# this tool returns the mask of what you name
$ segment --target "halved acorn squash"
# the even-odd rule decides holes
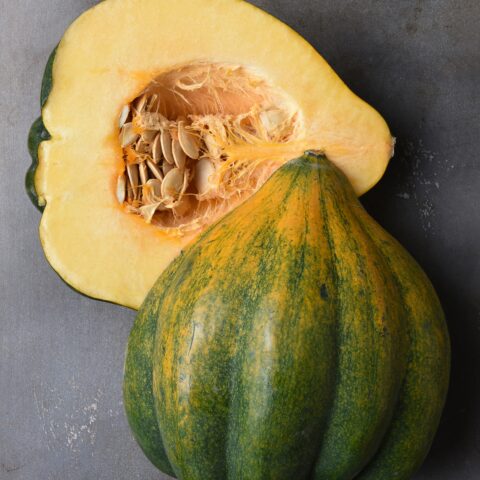
[[[389,129],[379,114],[350,91],[315,50],[289,27],[246,2],[229,0],[106,0],[80,16],[69,28],[48,63],[42,90],[42,117],[33,125],[29,141],[33,162],[26,179],[29,194],[43,211],[39,234],[47,258],[59,275],[79,292],[137,309],[157,278],[191,239],[258,189],[279,166],[309,149],[321,150],[346,174],[358,195],[368,190],[380,179],[392,154],[393,142]]]

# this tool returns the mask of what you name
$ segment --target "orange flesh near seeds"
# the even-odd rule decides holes
[[[173,235],[183,235],[204,228],[233,208],[257,190],[288,157],[283,151],[289,151],[294,143],[298,143],[305,132],[300,113],[293,101],[253,73],[242,67],[216,64],[199,63],[181,67],[165,73],[154,79],[144,92],[130,105],[131,116],[128,121],[133,124],[135,132],[140,134],[144,131],[165,129],[165,122],[171,121],[170,135],[176,139],[180,136],[176,129],[179,124],[187,125],[188,131],[197,138],[201,147],[200,158],[205,158],[215,165],[215,173],[210,177],[211,187],[207,194],[199,195],[193,181],[197,174],[196,167],[199,159],[188,159],[184,175],[191,179],[188,187],[172,208],[156,212],[153,224]],[[150,199],[145,202],[134,199],[128,202],[133,207],[128,210],[142,215],[142,205],[156,203]],[[126,164],[134,163],[136,158],[134,151],[131,146],[124,148]],[[247,146],[251,147],[246,156],[240,152]],[[151,223],[151,216],[147,214],[145,220]],[[146,158],[139,155],[137,164]]]

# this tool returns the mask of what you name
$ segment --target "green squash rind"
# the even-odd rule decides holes
[[[32,162],[26,174],[25,181],[25,187],[28,195],[33,204],[39,211],[43,212],[44,207],[39,200],[35,187],[35,176],[38,165],[38,151],[40,143],[51,138],[43,123],[42,117],[39,117],[32,125],[28,138],[28,147]]]
[[[309,471],[305,455],[312,455],[311,447],[318,449],[322,460],[321,445],[306,427],[306,451],[297,451],[287,431],[313,422],[325,432],[334,420],[325,415],[326,410],[334,411],[329,380],[315,395],[321,407],[311,404],[303,414],[293,413],[298,405],[291,404],[284,415],[268,414],[273,426],[265,430],[266,421],[258,422],[247,415],[249,403],[261,409],[265,385],[246,364],[234,360],[229,366],[221,363],[230,354],[221,337],[231,338],[240,350],[240,358],[261,359],[262,349],[254,343],[259,338],[253,333],[253,344],[243,343],[241,334],[230,325],[217,324],[218,335],[211,338],[208,350],[203,351],[196,371],[204,380],[197,395],[190,398],[199,405],[182,402],[171,412],[162,400],[172,388],[178,390],[177,381],[182,382],[182,372],[175,383],[165,383],[159,366],[165,354],[167,328],[185,332],[193,311],[187,300],[180,311],[175,305],[175,296],[186,282],[193,292],[202,291],[218,273],[207,265],[216,257],[208,249],[212,232],[217,231],[227,243],[239,241],[241,233],[225,226],[233,215],[239,215],[240,207],[210,228],[169,267],[153,288],[140,312],[129,342],[125,371],[126,411],[136,437],[145,445],[152,443],[157,446],[157,454],[170,463],[179,478],[214,480],[228,478],[255,480],[266,478],[332,478],[371,480],[408,480],[428,453],[444,405],[449,375],[449,342],[443,312],[431,284],[413,259],[381,227],[374,225],[360,205],[343,175],[337,172],[339,183],[346,192],[344,200],[346,209],[357,218],[358,225],[380,251],[379,265],[391,265],[396,252],[402,267],[392,268],[392,282],[403,297],[403,314],[411,320],[405,331],[410,342],[403,354],[409,361],[397,365],[398,376],[385,382],[391,384],[393,396],[389,400],[393,407],[370,436],[371,447],[352,452],[359,458],[343,465],[332,455],[317,464],[317,472]],[[192,297],[195,308],[228,318],[230,308],[239,313],[235,302],[244,302],[242,321],[250,328],[262,323],[266,305],[244,300],[250,294],[247,283],[237,285],[236,296],[225,298],[225,302],[212,303],[207,295],[200,303]],[[265,224],[261,233],[263,241],[246,246],[240,241],[241,262],[231,265],[235,275],[228,274],[228,282],[235,282],[235,276],[241,276],[242,263],[254,258],[254,251],[266,251],[279,243],[270,230],[276,226]],[[315,261],[306,262],[308,251],[286,251],[281,260],[292,272],[288,281],[292,290],[298,283],[298,272],[315,265]],[[311,154],[283,166],[272,178],[317,164],[310,172],[331,168],[327,162]],[[323,356],[314,361],[332,365],[337,362],[331,349],[336,343],[338,334],[326,322],[324,331]],[[175,351],[174,365],[185,365],[187,348],[174,333]],[[294,391],[302,399],[301,389],[316,383],[305,368],[304,381]],[[334,291],[327,281],[316,293],[326,301]],[[155,344],[147,348],[136,340],[140,336],[156,336]],[[254,274],[252,284],[268,286],[268,282],[261,281],[262,264],[258,263],[260,277]],[[422,291],[422,309],[409,293]],[[223,391],[225,375],[231,375],[231,392]],[[292,394],[285,390],[276,400],[288,398]],[[192,270],[198,262],[203,267],[192,276]],[[273,438],[274,451],[264,450]],[[278,275],[271,274],[268,281],[276,283]],[[291,312],[291,305],[285,304],[282,311]],[[387,324],[386,336],[395,331]],[[216,412],[213,417],[203,416],[207,411]],[[298,177],[289,179],[298,187]],[[275,196],[283,188],[280,181]],[[224,288],[218,282],[214,291]],[[143,398],[140,403],[131,392]],[[230,451],[221,452],[228,443]],[[346,452],[352,445],[342,445]],[[135,417],[147,414],[142,421]],[[421,319],[420,327],[412,327]],[[148,381],[136,379],[138,374]],[[141,426],[146,417],[148,426]],[[143,361],[137,361],[139,355],[143,355]],[[307,335],[304,349],[310,340]],[[298,303],[294,309],[304,308]]]
[[[313,298],[321,295],[321,286],[309,282],[305,285],[296,274],[300,270],[312,272],[308,265],[316,251],[299,250],[277,238],[276,218],[272,217],[272,223],[262,225],[261,235],[243,237],[240,231],[224,228],[237,210],[208,231],[169,271],[172,275],[168,282],[169,288],[165,290],[162,279],[157,283],[157,294],[161,291],[159,303],[165,321],[158,324],[154,360],[154,394],[158,419],[164,427],[162,434],[171,463],[179,478],[198,479],[220,479],[233,478],[240,480],[257,480],[261,478],[302,478],[311,467],[308,461],[315,453],[319,441],[318,433],[327,421],[335,385],[334,370],[327,367],[335,363],[336,353],[336,322],[328,320],[308,338],[294,343],[284,325],[298,313],[298,318],[312,318],[313,305],[302,301],[302,296],[294,293],[308,288]],[[192,365],[196,375],[209,380],[201,383],[191,397],[195,407],[185,398],[174,413],[166,409],[160,400],[162,396],[170,396],[175,384],[165,383],[157,368],[159,358],[163,356],[160,339],[167,321],[176,323],[175,330],[187,327],[190,315],[206,316],[215,311],[216,326],[204,349],[196,353]],[[254,367],[268,357],[252,338],[257,339],[256,329],[271,308],[276,309],[276,293],[292,290],[292,302],[284,303],[273,327],[280,342],[290,347],[282,350],[282,359],[270,365],[270,375],[278,380],[277,408],[268,408],[271,392],[262,379],[262,370]],[[229,281],[218,284],[209,249],[210,235],[221,231],[222,242],[238,247],[230,270]],[[195,292],[202,291],[202,299],[181,313],[172,299],[172,292],[185,292],[185,279],[196,279],[188,286]],[[189,343],[177,344],[175,355],[180,379],[189,354]],[[334,316],[334,301],[325,296],[320,307],[326,320]],[[277,193],[285,203],[290,201],[291,186],[285,184]],[[326,267],[331,273],[324,281],[324,290],[333,291],[332,265]],[[298,450],[295,432],[303,431],[306,446]],[[241,261],[245,252],[256,252],[255,259],[245,264]],[[232,342],[224,339],[237,339],[238,352],[231,354]],[[279,276],[278,267],[284,267],[288,277]],[[291,401],[299,396],[305,399],[305,405]],[[270,423],[281,424],[283,428],[269,428]],[[290,416],[285,416],[286,407],[292,408]],[[260,414],[249,416],[252,407]],[[281,378],[291,378],[292,382],[283,383]],[[242,318],[240,324],[235,324],[234,318]],[[297,176],[302,176],[302,169],[296,169]],[[320,265],[317,257],[311,265]],[[248,263],[255,265],[253,273]],[[315,355],[318,350],[323,351],[321,356]],[[210,295],[215,299],[215,304],[210,301]]]
[[[419,469],[429,451],[441,417],[448,389],[450,370],[450,342],[444,314],[439,300],[434,289],[426,275],[411,256],[387,233],[379,225],[373,224],[368,229],[373,242],[383,249],[384,255],[396,277],[409,311],[408,333],[410,338],[407,371],[392,422],[376,455],[356,480],[407,480]],[[359,216],[366,216],[364,209],[358,211]],[[417,302],[414,299],[428,299],[430,300]]]
[[[398,295],[398,285],[391,276],[381,252],[370,242],[361,222],[349,213],[351,197],[325,174],[320,176],[323,204],[322,213],[336,233],[326,232],[325,236],[331,244],[332,255],[337,259],[337,296],[343,313],[338,320],[338,339],[339,353],[338,378],[335,399],[327,428],[323,437],[320,454],[315,467],[315,479],[334,479],[353,478],[373,456],[381,442],[392,416],[405,369],[405,356],[407,348],[407,340],[402,324],[406,311]],[[390,298],[390,303],[383,305],[378,301],[378,297]],[[350,281],[359,277],[363,280],[357,283]],[[377,277],[380,281],[372,282],[370,277]],[[375,318],[385,318],[377,325]],[[359,344],[364,347],[358,352]]]
[[[52,52],[49,57],[46,65],[42,81],[40,99],[40,103],[42,109],[45,105],[51,92],[53,85],[53,66],[57,51],[58,45],[56,46]]]
[[[43,212],[44,206],[38,197],[35,186],[35,176],[39,161],[38,156],[38,150],[41,143],[51,138],[43,122],[42,117],[39,117],[32,125],[28,137],[28,147],[32,162],[27,172],[25,179],[25,185],[28,196],[34,205],[39,211]],[[40,105],[42,109],[49,98],[53,83],[53,66],[56,54],[57,46],[51,54],[46,65],[42,81],[40,100]]]
[[[156,331],[156,322],[153,317],[140,312],[130,333],[125,360],[123,389],[124,405],[130,427],[138,444],[149,460],[160,470],[170,476],[174,476],[174,472],[166,455],[156,417],[153,395],[152,361],[154,348],[154,342]],[[154,303],[158,301],[155,295],[149,294],[142,305],[146,308],[142,312],[148,311],[154,307]]]

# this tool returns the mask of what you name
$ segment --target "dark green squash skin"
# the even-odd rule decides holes
[[[156,329],[156,322],[150,315],[137,318],[137,328],[133,329],[129,338],[129,360],[125,367],[125,374],[130,380],[124,383],[124,403],[134,407],[129,409],[128,420],[137,441],[146,455],[155,466],[163,472],[174,477],[173,470],[165,453],[161,436],[156,419],[153,396],[144,394],[153,391],[151,361],[153,354]],[[148,308],[155,308],[156,299],[150,295],[143,303]],[[134,365],[134,370],[130,367]]]
[[[41,142],[50,139],[50,135],[43,123],[42,117],[39,117],[32,125],[28,137],[28,147],[32,162],[26,174],[25,183],[26,190],[28,195],[35,207],[42,212],[45,206],[40,204],[35,187],[35,175],[38,164],[38,150]],[[40,106],[43,108],[51,92],[53,79],[53,65],[57,48],[55,48],[48,59],[42,82],[40,98]]]
[[[366,214],[344,176],[323,157],[312,153],[283,166],[256,195],[211,227],[164,272],[142,306],[129,339],[125,368],[124,397],[128,419],[137,440],[151,461],[165,472],[184,480],[292,480],[354,480],[408,480],[421,463],[429,450],[442,411],[448,385],[450,353],[448,335],[440,303],[428,279],[404,249]]]

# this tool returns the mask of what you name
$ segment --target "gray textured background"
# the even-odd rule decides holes
[[[325,57],[355,92],[375,106],[386,118],[398,140],[397,154],[382,182],[363,199],[369,211],[415,255],[432,279],[446,309],[453,345],[453,368],[451,389],[444,417],[430,456],[415,479],[468,480],[480,478],[480,163],[477,156],[480,137],[480,3],[476,0],[377,1],[325,0],[269,0],[253,2],[284,20],[306,37]],[[0,480],[146,480],[163,478],[144,457],[132,439],[123,412],[121,389],[124,348],[134,315],[130,310],[84,298],[68,288],[45,262],[36,230],[40,217],[23,192],[23,177],[29,161],[25,143],[29,125],[39,113],[38,96],[43,68],[49,54],[67,26],[78,14],[95,3],[91,0],[0,0],[0,411]]]

